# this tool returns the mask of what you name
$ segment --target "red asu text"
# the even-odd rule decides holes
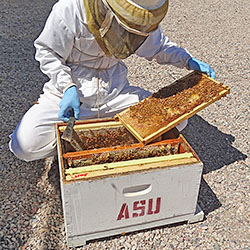
[[[134,201],[131,208],[127,203],[123,203],[121,207],[120,211],[117,217],[117,220],[133,218],[142,216],[156,214],[160,212],[161,201],[161,197],[157,197],[156,200],[156,201],[152,198],[151,198],[147,200]]]

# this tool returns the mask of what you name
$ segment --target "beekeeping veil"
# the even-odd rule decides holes
[[[95,37],[99,45],[108,56],[114,55],[113,56],[119,59],[123,59],[134,53],[147,37],[150,32],[156,29],[161,21],[167,13],[168,5],[168,0],[83,0],[86,10],[88,27]]]

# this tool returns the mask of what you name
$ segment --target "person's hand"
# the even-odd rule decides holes
[[[80,102],[76,87],[74,86],[72,86],[66,90],[62,99],[59,105],[60,109],[60,112],[58,113],[58,117],[62,120],[66,122],[69,120],[70,114],[69,110],[70,110],[71,107],[74,111],[74,115],[76,119],[79,119],[80,107]]]
[[[205,73],[212,78],[215,79],[216,74],[214,70],[207,64],[195,58],[190,58],[188,62],[188,68],[191,70],[195,70]]]

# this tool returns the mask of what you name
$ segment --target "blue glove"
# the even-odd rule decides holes
[[[74,115],[76,119],[79,119],[80,107],[80,102],[76,87],[77,86],[70,86],[65,92],[59,105],[60,109],[60,112],[58,113],[58,117],[62,120],[66,122],[69,120],[70,114],[69,110],[70,110],[71,107],[74,111]]]
[[[214,70],[207,64],[195,58],[190,58],[188,62],[188,68],[191,70],[195,70],[205,73],[212,78],[215,79],[216,74]]]

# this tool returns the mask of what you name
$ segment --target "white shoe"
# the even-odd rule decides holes
[[[185,127],[186,127],[188,123],[188,119],[185,120],[176,126],[176,127],[180,133]]]

